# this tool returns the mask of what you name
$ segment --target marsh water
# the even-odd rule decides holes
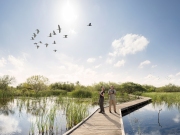
[[[50,135],[52,134],[61,135],[67,131],[68,129],[68,122],[71,121],[67,118],[67,114],[66,110],[68,109],[67,103],[66,106],[61,105],[66,103],[63,103],[62,102],[63,100],[60,101],[53,97],[53,98],[28,99],[14,99],[2,100],[0,103],[0,135],[18,135],[45,134]],[[87,112],[85,110],[86,115],[88,115],[96,109],[99,107],[97,106],[93,106],[88,103],[85,104],[86,108],[88,105]]]
[[[4,99],[0,101],[0,135],[37,135],[35,134],[46,135],[61,135],[75,125],[74,122],[78,123],[77,119],[78,120],[82,119],[82,116],[86,117],[99,107],[98,105],[92,106],[91,103],[84,101],[74,101],[73,99],[63,98],[65,99],[54,97],[46,97],[44,98],[22,98],[8,99]],[[169,104],[164,102],[159,103],[151,103],[144,106],[135,111],[131,112],[123,117],[124,127],[126,135],[180,135],[180,104],[174,103]],[[78,107],[71,110],[72,107]],[[75,113],[73,115],[72,113],[75,109]]]
[[[164,102],[160,103],[151,103],[135,111],[130,113],[127,115],[123,117],[123,121],[125,133],[127,135],[180,135],[180,105],[178,104],[170,104],[170,105]]]

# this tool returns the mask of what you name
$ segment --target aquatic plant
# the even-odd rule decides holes
[[[143,93],[143,97],[144,96],[152,98],[153,104],[154,105],[163,105],[163,104],[165,105],[170,109],[174,106],[178,108],[180,112],[180,92],[175,92],[177,93],[173,92],[169,93],[168,91],[168,93],[162,92],[152,92],[150,93]]]
[[[88,108],[87,104],[81,103],[82,104],[78,104],[69,100],[67,103],[65,108],[66,110],[65,109],[66,115],[67,125],[67,129],[69,129],[76,125],[80,122],[85,118],[88,116],[89,112],[88,113]]]

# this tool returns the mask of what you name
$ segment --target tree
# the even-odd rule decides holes
[[[5,75],[1,77],[0,78],[0,88],[1,90],[6,91],[7,90],[9,85],[14,83],[15,82],[15,78],[13,77],[8,76],[10,75]]]
[[[43,76],[39,75],[36,75],[29,77],[26,82],[28,85],[28,86],[32,87],[30,88],[36,91],[36,93],[42,90],[48,89],[47,88],[47,86],[49,82],[49,79]]]
[[[143,85],[143,88],[148,92],[155,92],[156,91],[156,87],[151,85]]]
[[[133,93],[137,91],[142,92],[146,90],[139,84],[138,84],[131,82],[125,82],[127,83],[123,83],[121,86],[121,87],[125,92],[129,93]]]

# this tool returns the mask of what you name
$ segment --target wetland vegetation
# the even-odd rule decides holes
[[[170,84],[159,88],[149,85],[142,85],[131,82],[122,83],[106,82],[101,82],[93,84],[89,86],[85,86],[80,84],[80,82],[73,83],[67,82],[61,82],[49,83],[49,79],[43,76],[39,75],[32,76],[28,78],[24,83],[19,84],[15,87],[11,85],[15,82],[15,78],[7,75],[5,75],[0,77],[0,127],[2,134],[18,134],[18,133],[34,135],[35,134],[62,134],[77,124],[89,115],[93,110],[98,108],[98,103],[100,87],[102,84],[105,88],[105,105],[108,100],[108,96],[107,92],[110,85],[114,86],[117,92],[116,98],[118,103],[120,103],[136,99],[140,96],[147,96],[152,98],[154,103],[155,102],[160,105],[165,103],[169,106],[176,104],[179,109],[180,107],[180,92],[180,87]],[[4,118],[7,121],[11,119],[15,122],[10,124],[8,123],[4,123]],[[8,127],[4,127],[3,125],[10,125],[12,130],[9,130]],[[15,123],[17,127],[13,129]],[[135,96],[130,96],[129,94],[133,94]]]

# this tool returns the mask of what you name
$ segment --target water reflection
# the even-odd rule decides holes
[[[174,117],[176,118],[173,118],[173,121],[176,123],[180,123],[180,114],[178,114]]]
[[[123,117],[124,128],[125,130],[126,135],[170,135],[170,134],[175,135],[180,135],[180,121],[179,104],[170,104],[163,102],[159,102],[156,104],[157,103],[152,103],[145,106]]]
[[[77,105],[75,100],[73,99],[65,99],[52,97],[36,98],[28,98],[22,97],[24,98],[9,99],[0,101],[0,134],[3,135],[12,135],[10,134],[16,135],[23,134],[30,135],[41,134],[41,135],[45,134],[50,135],[54,134],[61,135],[66,132],[69,128],[69,126],[74,126],[75,122],[78,122],[77,119],[82,119],[79,117],[85,116],[87,115],[86,110],[90,105],[89,103],[82,104],[79,100]],[[75,114],[72,114],[75,110],[78,115],[82,112],[78,108],[81,107],[83,115],[79,115],[77,118],[72,116]],[[98,108],[98,106],[93,106],[92,108],[91,106],[88,112],[91,112]],[[68,113],[68,109],[70,110]],[[77,112],[78,109],[78,113]]]
[[[4,115],[0,115],[0,133],[3,134],[17,133],[21,133],[21,127],[20,129],[19,124],[18,119],[17,121],[14,117],[5,115],[3,114]]]
[[[11,105],[8,103],[13,102],[13,99],[0,99],[0,116],[2,114],[6,115],[6,116],[10,114],[14,114],[14,112]]]

